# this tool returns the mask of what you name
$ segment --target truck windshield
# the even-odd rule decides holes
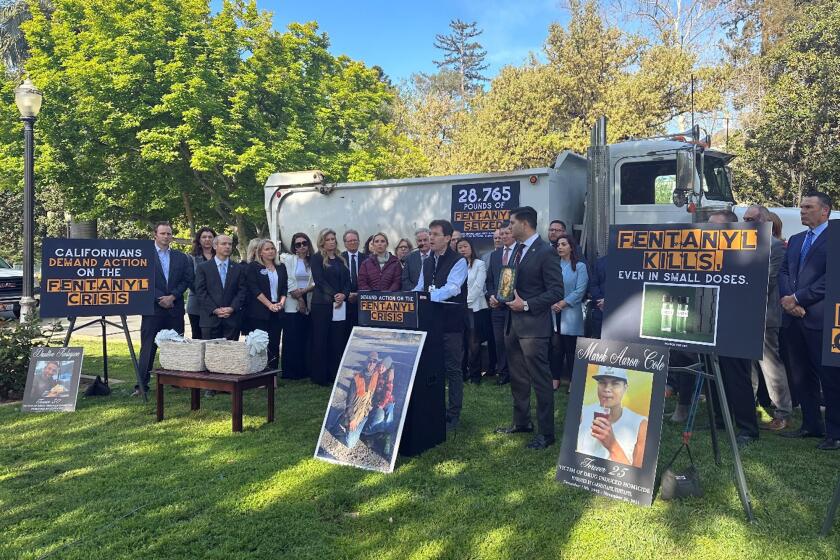
[[[12,268],[1,256],[0,258],[0,268]]]
[[[724,159],[707,153],[704,158],[704,181],[703,185],[704,197],[709,200],[735,203],[732,193],[728,170]],[[700,158],[698,155],[698,169],[700,165]]]

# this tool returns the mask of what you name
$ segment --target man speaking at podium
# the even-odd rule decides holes
[[[511,210],[510,219],[511,232],[517,243],[511,265],[515,268],[514,299],[506,303],[508,314],[505,326],[505,344],[510,372],[513,401],[513,426],[496,429],[496,433],[511,434],[534,431],[530,419],[530,395],[532,385],[536,395],[539,432],[526,447],[533,449],[544,449],[555,442],[554,416],[554,394],[549,366],[549,343],[553,330],[551,305],[564,298],[564,288],[559,255],[537,233],[537,211],[527,206]],[[489,303],[494,309],[503,306],[492,294]]]
[[[443,341],[444,361],[449,388],[448,393],[448,406],[446,416],[446,427],[448,431],[458,426],[463,397],[463,375],[462,371],[463,341],[467,295],[466,285],[468,269],[466,260],[451,249],[449,243],[453,233],[453,227],[448,220],[434,220],[429,224],[431,249],[433,253],[432,258],[426,258],[415,291],[429,291],[431,301],[454,304],[446,306],[445,312]]]

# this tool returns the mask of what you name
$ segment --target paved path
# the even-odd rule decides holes
[[[140,316],[127,316],[127,322],[131,338],[135,345],[138,345],[140,340]],[[99,322],[81,329],[75,330],[71,338],[77,336],[102,338],[102,330]],[[107,324],[106,329],[107,337],[116,336],[123,338],[122,329]],[[75,324],[82,325],[96,319],[96,317],[78,318]],[[117,325],[121,325],[121,321],[119,316],[108,316],[107,319]],[[65,318],[59,320],[65,330],[61,335],[63,337],[69,324],[69,320]],[[45,319],[41,322],[47,324],[53,323],[57,319]],[[188,325],[188,319],[185,318]]]

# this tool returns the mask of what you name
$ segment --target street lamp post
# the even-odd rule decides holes
[[[34,289],[34,201],[34,124],[41,107],[43,96],[30,80],[26,79],[23,83],[15,89],[15,102],[19,109],[24,126],[24,212],[23,229],[24,253],[23,284],[20,319],[22,323],[34,313],[35,308]]]

